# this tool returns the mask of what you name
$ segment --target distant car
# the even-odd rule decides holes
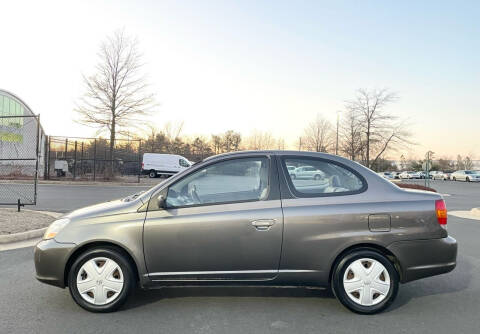
[[[386,179],[394,179],[394,177],[391,172],[378,172],[377,174],[382,177]]]
[[[410,171],[404,171],[400,173],[399,176],[400,179],[409,179],[413,178],[412,175],[416,172]]]
[[[400,179],[400,172],[391,172],[393,178],[396,179]]]
[[[459,170],[451,174],[451,178],[453,181],[457,181],[476,182],[480,182],[480,173],[476,171],[472,170]]]
[[[295,166],[287,166],[288,173],[291,175],[292,174],[293,174],[296,168]]]
[[[302,166],[297,168],[293,171],[294,172],[289,173],[293,179],[312,179],[319,180],[325,176],[323,172],[320,170],[311,166]]]
[[[449,180],[450,174],[451,173],[448,173],[440,171],[436,171],[435,173],[431,172],[433,173],[431,178],[434,180]]]

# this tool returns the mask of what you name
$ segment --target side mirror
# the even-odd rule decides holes
[[[164,195],[162,194],[158,196],[157,201],[157,205],[159,209],[161,208],[165,208],[166,206],[166,199]]]

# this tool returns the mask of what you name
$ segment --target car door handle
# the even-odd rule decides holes
[[[262,231],[267,230],[272,226],[275,224],[275,219],[261,219],[253,221],[252,220],[251,225],[254,226],[257,230]]]

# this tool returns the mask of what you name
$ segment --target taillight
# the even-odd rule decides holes
[[[144,169],[144,163],[142,161],[141,166],[141,168]]]
[[[439,224],[444,228],[446,228],[447,222],[447,209],[445,203],[446,202],[442,199],[440,200],[436,200],[435,203],[435,207],[437,219]]]

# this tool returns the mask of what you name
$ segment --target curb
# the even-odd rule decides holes
[[[5,244],[22,241],[40,237],[45,233],[47,227],[44,228],[16,233],[4,235],[0,235],[0,244]],[[36,212],[41,213],[52,216],[52,217],[57,218],[64,214],[61,213],[45,211],[41,211],[31,210],[25,209],[24,211]]]

